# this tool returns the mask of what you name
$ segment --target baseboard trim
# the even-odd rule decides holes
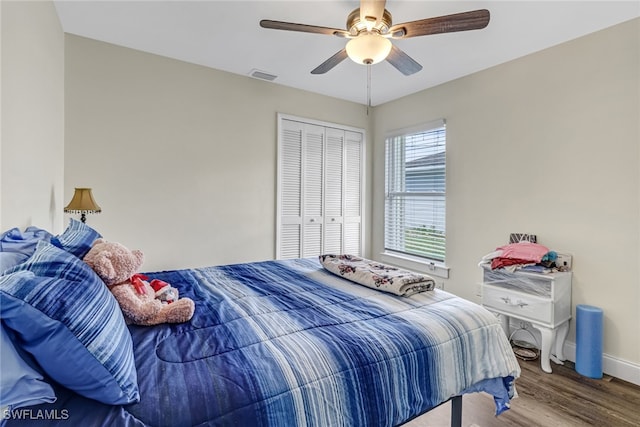
[[[640,365],[606,354],[603,354],[603,372],[608,375],[640,386]],[[565,357],[569,360],[575,363],[576,347],[575,342],[565,341],[564,348]]]
[[[635,363],[606,354],[603,354],[603,373],[610,376],[629,382],[636,385],[640,386],[640,364]],[[540,340],[540,336],[539,332],[530,327],[523,328],[533,336],[522,334],[516,338],[532,343],[539,347]],[[565,359],[575,363],[576,357],[576,346],[575,342],[566,340],[563,347]],[[523,329],[510,325],[511,337],[518,331]],[[553,369],[553,362],[551,365]]]

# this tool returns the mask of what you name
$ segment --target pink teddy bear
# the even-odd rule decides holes
[[[98,239],[83,259],[97,274],[105,283],[118,302],[127,323],[139,325],[154,325],[164,323],[181,323],[192,319],[195,307],[193,300],[186,298],[179,298],[178,290],[167,283],[156,279],[149,283],[146,276],[135,273],[142,264],[144,259],[143,253],[138,250],[130,250],[119,243]]]

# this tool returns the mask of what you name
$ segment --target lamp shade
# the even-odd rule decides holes
[[[68,205],[64,208],[64,212],[69,213],[79,213],[83,214],[88,213],[100,213],[101,209],[95,201],[93,197],[91,188],[76,188],[72,199]]]
[[[346,46],[346,50],[349,57],[355,62],[361,64],[375,64],[384,60],[389,54],[393,45],[390,40],[376,33],[365,33],[349,41]]]

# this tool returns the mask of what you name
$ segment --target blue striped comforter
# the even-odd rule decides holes
[[[505,408],[513,390],[511,380],[519,375],[519,366],[495,317],[480,306],[438,290],[421,293],[408,298],[399,297],[354,284],[323,270],[315,259],[272,261],[147,274],[170,283],[196,302],[196,313],[190,323],[149,327],[131,327],[139,382],[141,402],[129,406],[109,407],[74,395],[58,400],[69,412],[73,421],[88,425],[163,426],[396,426],[463,392],[485,390],[494,395],[499,412]]]

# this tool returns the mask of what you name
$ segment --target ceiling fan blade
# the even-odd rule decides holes
[[[333,28],[286,22],[270,20],[260,20],[260,26],[264,28],[282,30],[293,31],[331,35],[337,35],[343,37],[351,36],[349,32],[344,30]]]
[[[408,22],[399,24],[392,26],[389,30],[393,38],[406,38],[427,35],[471,30],[484,28],[488,25],[490,18],[490,12],[485,9],[477,10]]]
[[[361,22],[366,22],[367,18],[374,21],[378,22],[382,19],[384,12],[385,8],[386,0],[361,0],[360,5],[360,18]]]
[[[421,70],[423,67],[400,49],[393,45],[391,51],[387,57],[386,60],[398,70],[406,76],[411,75]]]
[[[313,70],[312,69],[311,74],[323,74],[329,71],[341,62],[348,57],[346,50],[347,49],[343,49],[338,52],[325,61]]]

